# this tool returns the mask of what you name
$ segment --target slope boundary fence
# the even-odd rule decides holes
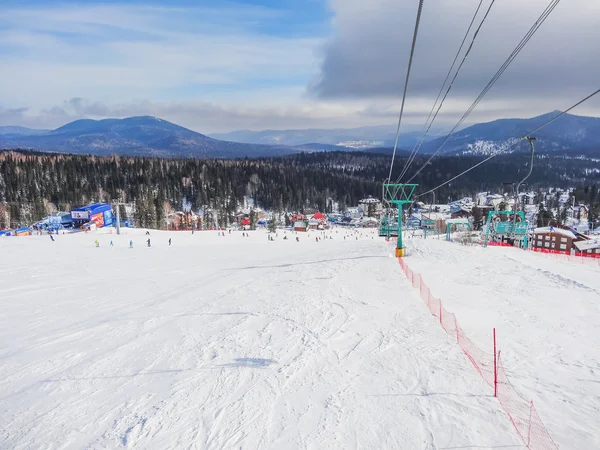
[[[527,449],[538,450],[558,449],[558,447],[545,427],[532,401],[525,400],[512,385],[509,380],[502,362],[500,351],[496,352],[495,329],[494,333],[493,352],[487,352],[481,349],[467,336],[458,323],[456,315],[446,310],[443,305],[442,301],[433,295],[420,274],[410,269],[403,258],[398,258],[402,270],[414,288],[419,290],[421,299],[427,306],[432,315],[438,319],[441,326],[451,338],[455,340],[477,371],[488,385],[494,389],[494,393]]]
[[[595,267],[600,267],[600,254],[592,254],[580,252],[575,252],[574,254],[570,254],[569,252],[547,249],[532,248],[530,250],[536,253],[550,257],[560,260],[579,263],[584,264]]]

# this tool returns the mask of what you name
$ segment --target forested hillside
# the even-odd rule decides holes
[[[370,195],[380,198],[382,181],[388,176],[390,156],[345,152],[301,154],[287,157],[245,160],[191,159],[170,159],[135,157],[107,157],[38,153],[22,151],[0,151],[0,213],[0,227],[29,223],[57,210],[65,210],[91,202],[118,199],[125,202],[135,202],[139,225],[151,226],[170,209],[181,209],[186,205],[196,211],[205,205],[218,211],[220,223],[230,222],[247,198],[253,198],[261,208],[277,211],[302,211],[308,207],[330,212],[336,202],[343,209]],[[437,199],[441,201],[485,190],[503,191],[502,183],[520,180],[528,169],[523,164],[523,156],[508,155],[494,159],[437,191]],[[589,160],[541,155],[536,161],[529,189],[542,185],[563,187],[595,182],[600,179],[597,163]],[[479,161],[482,157],[463,156],[436,158],[413,182],[420,184],[417,192],[423,192],[436,186]],[[399,174],[406,160],[399,158],[393,173]],[[413,173],[424,161],[417,159],[408,174]]]

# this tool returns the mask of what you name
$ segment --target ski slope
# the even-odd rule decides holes
[[[506,415],[461,350],[446,335],[405,280],[387,244],[368,231],[345,238],[346,230],[328,232],[333,238],[315,242],[316,232],[300,235],[300,242],[279,236],[271,243],[264,232],[253,232],[245,239],[240,232],[219,236],[214,232],[151,232],[152,248],[143,247],[146,237],[141,230],[129,230],[127,235],[79,234],[57,236],[54,243],[45,235],[0,240],[0,449],[378,449],[523,448]],[[549,420],[556,424],[570,419],[571,410],[557,410]],[[488,311],[474,311],[486,321]]]
[[[406,242],[409,255],[406,260],[409,267],[422,275],[433,295],[439,297],[447,310],[455,313],[464,331],[481,349],[493,353],[492,328],[496,327],[499,349],[511,382],[524,398],[533,401],[546,427],[561,449],[600,449],[600,267],[551,258],[541,254],[503,247],[464,246],[435,239],[413,239]]]

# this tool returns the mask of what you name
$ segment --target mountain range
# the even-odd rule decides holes
[[[217,140],[164,120],[147,116],[120,119],[109,119],[97,120],[83,119],[72,122],[54,130],[46,131],[12,127],[0,127],[0,148],[24,148],[43,151],[52,151],[77,154],[110,155],[115,154],[137,156],[220,158],[278,156],[297,153],[303,150],[290,147],[246,144]]]
[[[227,133],[211,134],[212,138],[244,143],[297,146],[312,143],[327,144],[339,148],[352,148],[356,150],[379,147],[392,147],[395,141],[396,125],[380,125],[346,129],[265,130],[261,131],[240,130]],[[400,133],[398,145],[404,148],[412,147],[421,136],[420,132]]]
[[[501,119],[490,122],[473,125],[453,134],[444,145],[445,137],[437,138],[424,143],[420,151],[425,154],[432,153],[441,148],[439,154],[452,155],[468,154],[473,155],[487,155],[500,151],[510,153],[529,149],[527,142],[520,139],[559,115],[560,111],[553,112],[527,119]],[[536,139],[535,147],[537,152],[548,153],[558,152],[595,151],[600,155],[600,118],[579,116],[566,114],[551,122],[538,132],[532,134]]]
[[[155,117],[143,116],[121,119],[77,120],[54,130],[39,130],[13,126],[0,126],[0,148],[25,148],[34,150],[81,154],[109,155],[113,154],[167,157],[232,158],[278,156],[309,152],[342,150],[346,151],[357,150],[373,153],[391,153],[395,130],[393,126],[383,126],[327,130],[318,129],[302,130],[291,130],[241,131],[214,135],[210,137]],[[445,137],[437,137],[424,141],[420,154],[430,154],[441,148],[439,154],[452,155],[484,155],[504,150],[513,143],[518,143],[507,152],[528,150],[527,142],[518,140],[560,113],[556,111],[529,119],[502,119],[470,126],[453,134],[444,145]],[[595,156],[600,155],[600,118],[578,116],[565,114],[535,134],[537,152],[583,152]],[[401,134],[399,141],[400,153],[411,148],[420,137],[418,133]]]

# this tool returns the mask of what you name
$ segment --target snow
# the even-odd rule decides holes
[[[500,405],[459,348],[440,327],[403,276],[389,246],[369,230],[325,232],[334,238],[314,241],[319,232],[299,233],[300,243],[293,239],[268,241],[265,232],[250,232],[247,239],[239,232],[220,236],[215,232],[151,232],[152,248],[145,247],[143,230],[125,230],[121,236],[103,234],[106,230],[55,236],[55,243],[46,236],[0,238],[0,310],[0,448],[96,449],[105,448],[173,449],[272,448],[335,449],[523,448]],[[583,442],[582,434],[595,420],[597,363],[596,336],[587,334],[598,318],[590,303],[596,294],[594,280],[553,276],[546,286],[536,281],[537,269],[524,265],[530,283],[543,290],[545,305],[525,315],[521,308],[498,326],[518,383],[544,405],[544,416],[558,431],[562,443]],[[492,322],[492,307],[504,304],[495,293],[471,309],[471,321],[463,308],[456,310],[474,333]],[[514,341],[507,327],[524,323],[532,337],[549,326],[546,337],[564,334],[563,349],[551,340]],[[452,302],[462,276],[455,265],[438,274],[450,286],[443,296]],[[550,290],[569,286],[569,310],[557,310],[565,300],[549,294]],[[535,370],[549,394],[544,400],[529,374]],[[519,367],[514,363],[524,350],[537,357]],[[560,354],[563,360],[556,368],[558,378],[544,373]],[[573,375],[572,386],[564,386],[563,370]],[[557,404],[557,391],[569,402]],[[552,312],[551,318],[540,320],[539,315]],[[494,281],[500,280],[481,268]],[[564,431],[573,431],[571,441]]]
[[[535,234],[546,233],[553,233],[557,234],[574,239],[578,238],[577,237],[573,232],[561,228],[555,227],[537,227],[539,228],[535,228],[534,232]]]
[[[596,239],[589,239],[591,240],[577,241],[572,244],[580,251],[583,251],[595,249],[600,248],[600,240]]]
[[[404,241],[410,256],[405,259],[411,269],[421,273],[433,295],[442,299],[445,308],[457,315],[457,319],[466,334],[482,349],[492,353],[492,328],[496,327],[503,361],[511,382],[525,399],[533,401],[546,427],[561,449],[583,449],[600,448],[600,282],[599,267],[561,259],[548,258],[543,255],[512,248],[463,246],[435,239],[416,239]]]

